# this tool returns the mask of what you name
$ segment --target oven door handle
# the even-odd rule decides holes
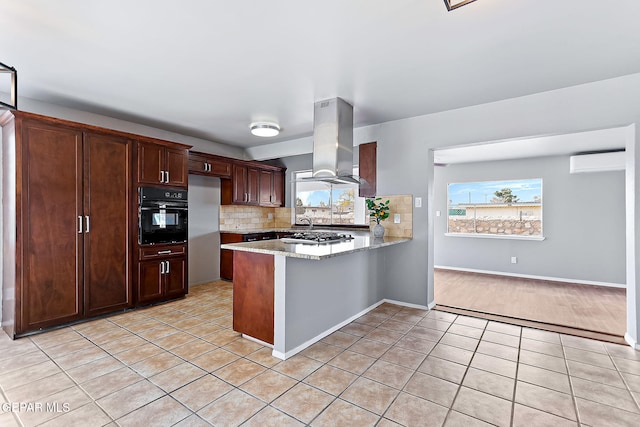
[[[140,209],[142,211],[156,211],[161,209],[167,211],[176,211],[174,210],[183,211],[187,211],[189,207],[173,206],[168,206],[161,208],[157,207],[159,206],[151,207],[145,206],[141,206]]]

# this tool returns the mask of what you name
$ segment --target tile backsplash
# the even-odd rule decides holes
[[[250,206],[222,205],[219,211],[220,231],[255,230],[282,228],[290,228],[292,223],[292,209],[287,207],[277,208]],[[390,199],[390,216],[381,223],[385,228],[385,236],[412,238],[413,221],[412,214],[413,199],[412,195],[395,195],[393,196],[379,196],[385,201]],[[400,215],[400,223],[395,225],[393,221],[395,213]]]
[[[392,237],[401,237],[412,238],[413,220],[413,199],[412,195],[395,195],[391,196],[378,196],[384,201],[389,200],[389,218],[381,222],[385,229],[385,236]],[[394,221],[394,214],[400,214],[400,223],[395,225]],[[372,222],[370,227],[372,228],[376,222]]]
[[[251,206],[222,205],[220,208],[220,231],[250,230],[254,230],[280,228],[287,228],[291,226],[291,208],[270,208]]]

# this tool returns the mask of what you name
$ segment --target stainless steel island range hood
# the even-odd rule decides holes
[[[311,177],[305,180],[321,181],[338,184],[342,183],[359,184],[358,179],[353,176],[353,107],[341,98],[334,98],[314,103],[313,163],[313,172]]]

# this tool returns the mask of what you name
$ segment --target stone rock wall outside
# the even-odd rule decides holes
[[[542,233],[542,224],[541,220],[515,220],[497,219],[493,220],[479,219],[475,221],[472,219],[457,219],[449,218],[448,227],[448,233],[455,233],[482,234],[505,235],[540,236]]]

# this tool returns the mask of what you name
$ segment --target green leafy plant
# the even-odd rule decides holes
[[[382,202],[380,197],[374,199],[370,198],[366,199],[367,207],[369,211],[369,215],[372,221],[376,221],[377,224],[380,224],[380,221],[385,219],[389,217],[389,200]]]

